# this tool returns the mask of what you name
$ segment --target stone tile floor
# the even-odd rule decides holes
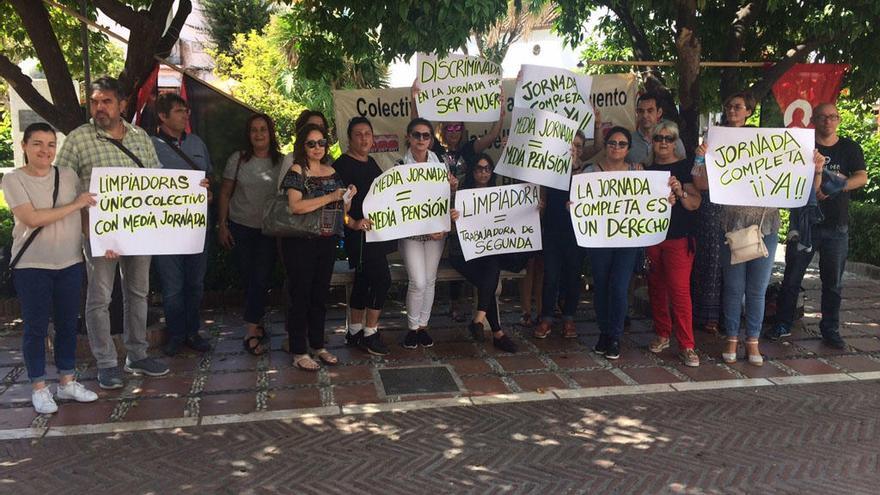
[[[79,379],[91,389],[99,392],[100,400],[91,404],[63,404],[55,415],[37,415],[30,406],[30,389],[20,354],[20,330],[9,324],[0,334],[0,430],[23,429],[191,418],[205,423],[208,416],[236,415],[323,407],[530,393],[610,387],[711,381],[723,383],[748,378],[772,378],[880,371],[880,282],[848,275],[844,296],[841,331],[849,346],[844,352],[823,346],[818,336],[819,275],[812,271],[805,282],[806,314],[789,339],[780,343],[761,342],[767,361],[760,369],[741,361],[731,366],[720,361],[721,340],[702,333],[695,335],[702,366],[690,369],[680,364],[674,347],[654,356],[646,348],[653,335],[650,319],[635,316],[625,333],[621,360],[611,362],[589,351],[598,334],[591,306],[585,300],[577,317],[579,339],[563,340],[557,330],[545,341],[531,338],[530,329],[517,327],[518,306],[507,298],[503,302],[505,326],[521,349],[513,356],[471,341],[464,323],[455,323],[443,315],[433,317],[431,333],[437,345],[429,349],[407,350],[399,346],[405,325],[400,304],[390,303],[382,322],[383,333],[392,353],[382,359],[344,345],[344,312],[339,304],[330,310],[328,321],[328,348],[340,358],[340,365],[311,373],[292,368],[291,356],[281,348],[286,338],[282,313],[275,311],[268,316],[273,351],[259,358],[245,354],[241,344],[243,329],[234,310],[206,311],[206,332],[212,339],[213,349],[204,355],[186,354],[168,360],[173,373],[159,379],[129,375],[122,390],[102,391],[96,385],[94,363],[86,351],[78,366]],[[464,388],[460,393],[385,397],[374,378],[376,368],[433,364],[449,365]],[[437,304],[437,314],[446,309],[442,302]]]

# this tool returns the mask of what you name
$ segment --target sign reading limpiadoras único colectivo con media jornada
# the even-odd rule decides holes
[[[191,254],[203,252],[207,225],[207,190],[199,184],[205,176],[204,171],[197,171],[110,167],[92,169],[89,191],[96,194],[97,205],[89,209],[89,236],[92,253],[96,256],[103,256],[108,249],[122,255],[148,255]]]
[[[459,55],[448,55],[442,58],[435,55],[417,54],[417,83],[420,90],[416,103],[420,117],[433,121],[493,122],[499,120],[501,104],[499,97],[501,89],[502,74],[500,65],[482,58]]]
[[[671,216],[669,172],[653,171],[622,171],[609,172],[582,173],[573,176],[570,194],[570,215],[578,245],[591,248],[617,248],[653,246],[665,240]]]
[[[577,130],[577,122],[549,111],[524,108],[514,108],[509,138],[496,167],[496,173],[530,183],[542,185],[556,189],[568,190],[571,173],[571,145]]]
[[[457,233],[462,252],[466,260],[492,255],[536,251],[542,250],[542,243],[539,208],[540,198],[539,186],[532,184],[517,184],[513,185],[458,190],[455,197],[455,205],[459,215],[456,225]]]
[[[367,242],[385,241],[441,232],[448,232],[450,228],[450,187],[447,168],[442,163],[415,163],[395,166],[383,173],[373,181],[364,199],[363,206],[364,216],[372,222],[372,227],[366,234]]]
[[[718,204],[790,208],[803,207],[808,200],[814,177],[813,151],[815,147],[815,129],[781,128],[720,127],[716,126],[709,129],[707,140],[706,166],[709,183],[710,200]]]

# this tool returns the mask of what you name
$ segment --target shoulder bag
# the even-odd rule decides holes
[[[262,221],[262,233],[267,236],[276,237],[311,238],[321,236],[321,220],[323,207],[304,214],[295,214],[290,211],[287,193],[279,188],[277,194],[267,201],[264,209]],[[306,169],[303,169],[305,191],[302,199],[312,199],[316,197],[315,191],[310,185]]]
[[[766,211],[761,215],[761,220],[759,225],[751,225],[745,228],[739,229],[725,234],[726,239],[726,243],[729,247],[731,255],[731,264],[733,265],[749,261],[762,257],[767,258],[769,253],[763,240],[763,235],[760,233]]]

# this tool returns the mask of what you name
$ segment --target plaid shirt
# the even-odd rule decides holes
[[[55,161],[55,165],[71,167],[76,172],[80,178],[83,191],[88,191],[92,169],[96,167],[139,167],[136,163],[126,154],[108,141],[110,135],[91,121],[73,130],[66,138],[62,147],[58,152]],[[152,140],[143,129],[132,125],[122,120],[126,131],[121,143],[140,158],[145,168],[161,168]]]

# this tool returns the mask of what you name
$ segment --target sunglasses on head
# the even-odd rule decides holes
[[[416,131],[414,131],[410,133],[411,137],[416,140],[430,140],[432,136],[430,132],[424,132],[424,133]]]
[[[673,136],[669,135],[659,135],[659,134],[653,136],[653,142],[657,143],[661,143],[665,141],[667,143],[671,143],[675,142],[677,138]]]
[[[321,139],[319,140],[309,140],[305,142],[306,147],[311,148],[315,148],[316,146],[325,147],[326,147],[327,143],[327,139]]]
[[[630,145],[628,141],[624,141],[608,140],[610,141],[606,141],[605,145],[608,147],[619,148],[626,148]]]
[[[460,132],[462,131],[464,127],[462,123],[458,123],[456,124],[449,124],[445,126],[446,131],[449,132]]]

